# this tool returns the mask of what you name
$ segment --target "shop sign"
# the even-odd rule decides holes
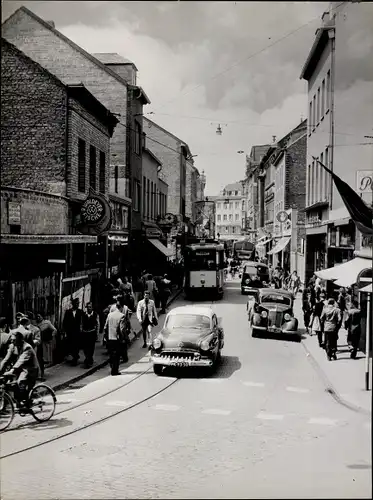
[[[92,234],[99,235],[106,231],[111,227],[112,219],[112,209],[107,199],[100,193],[95,192],[91,187],[89,193],[80,210],[80,219],[82,223],[78,229],[84,234]]]
[[[321,225],[322,221],[318,216],[312,216],[308,218],[307,223],[313,225]]]
[[[159,238],[162,236],[162,232],[160,229],[156,228],[146,228],[146,237],[149,239]]]
[[[368,193],[372,191],[373,191],[373,174],[371,170],[364,170],[360,171],[357,171],[356,178],[356,188],[359,193]]]
[[[371,283],[372,283],[372,275],[373,273],[372,268],[367,268],[363,270],[359,273],[356,283],[358,289],[362,288],[366,286]]]
[[[21,225],[21,205],[20,203],[12,202],[8,202],[8,224],[11,225]]]

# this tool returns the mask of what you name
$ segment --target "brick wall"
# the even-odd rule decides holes
[[[72,198],[81,200],[85,199],[89,190],[89,178],[90,164],[89,153],[91,144],[96,148],[96,186],[93,188],[99,191],[99,183],[100,173],[99,169],[100,155],[100,151],[105,152],[106,173],[109,170],[110,138],[108,130],[78,102],[74,99],[69,99],[68,142],[68,158],[67,181],[67,195]],[[78,191],[78,138],[85,140],[86,146],[86,188],[84,193]],[[107,173],[105,176],[105,193],[108,193],[109,185],[109,177]]]
[[[128,184],[125,180],[126,174],[126,129],[127,99],[127,86],[119,81],[98,65],[54,33],[23,10],[19,10],[2,25],[2,36],[59,78],[62,82],[70,84],[83,83],[95,97],[111,111],[122,115],[118,118],[125,126],[118,124],[111,139],[111,183],[111,191],[114,192],[114,179],[115,165],[118,166],[119,181],[117,195],[126,197]]]
[[[146,147],[152,151],[159,159],[162,163],[162,169],[159,174],[160,178],[168,184],[167,208],[168,212],[176,215],[180,214],[181,194],[181,181],[180,177],[181,169],[181,142],[171,135],[164,131],[149,120],[144,117],[143,124],[143,129],[146,134]],[[161,142],[163,145],[153,142],[151,139]]]
[[[285,210],[292,208],[298,209],[299,218],[302,218],[303,212],[300,211],[305,208],[306,198],[306,172],[307,150],[307,136],[305,133],[302,137],[292,144],[287,147],[286,154],[286,165],[285,188]]]
[[[14,186],[50,192],[62,195],[66,195],[65,174],[66,157],[65,136],[66,112],[66,92],[64,86],[17,50],[14,46],[2,41],[1,46],[1,150],[1,178],[2,186]]]

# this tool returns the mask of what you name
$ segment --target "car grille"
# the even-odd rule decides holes
[[[200,354],[196,352],[171,352],[163,351],[160,357],[165,359],[169,359],[173,361],[183,361],[189,359],[194,359],[196,355]]]
[[[268,318],[268,326],[274,326],[281,327],[282,321],[283,313],[279,311],[269,311]]]

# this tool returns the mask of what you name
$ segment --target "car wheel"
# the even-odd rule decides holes
[[[163,365],[158,364],[154,364],[153,366],[153,370],[156,375],[161,375],[163,370]]]

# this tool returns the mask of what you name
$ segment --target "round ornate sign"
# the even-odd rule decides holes
[[[282,223],[286,222],[287,218],[288,220],[288,215],[286,211],[279,211],[276,217],[279,222]]]
[[[83,204],[81,209],[81,213],[86,223],[91,224],[96,224],[100,222],[105,213],[105,208],[102,202],[98,198],[89,197]]]

